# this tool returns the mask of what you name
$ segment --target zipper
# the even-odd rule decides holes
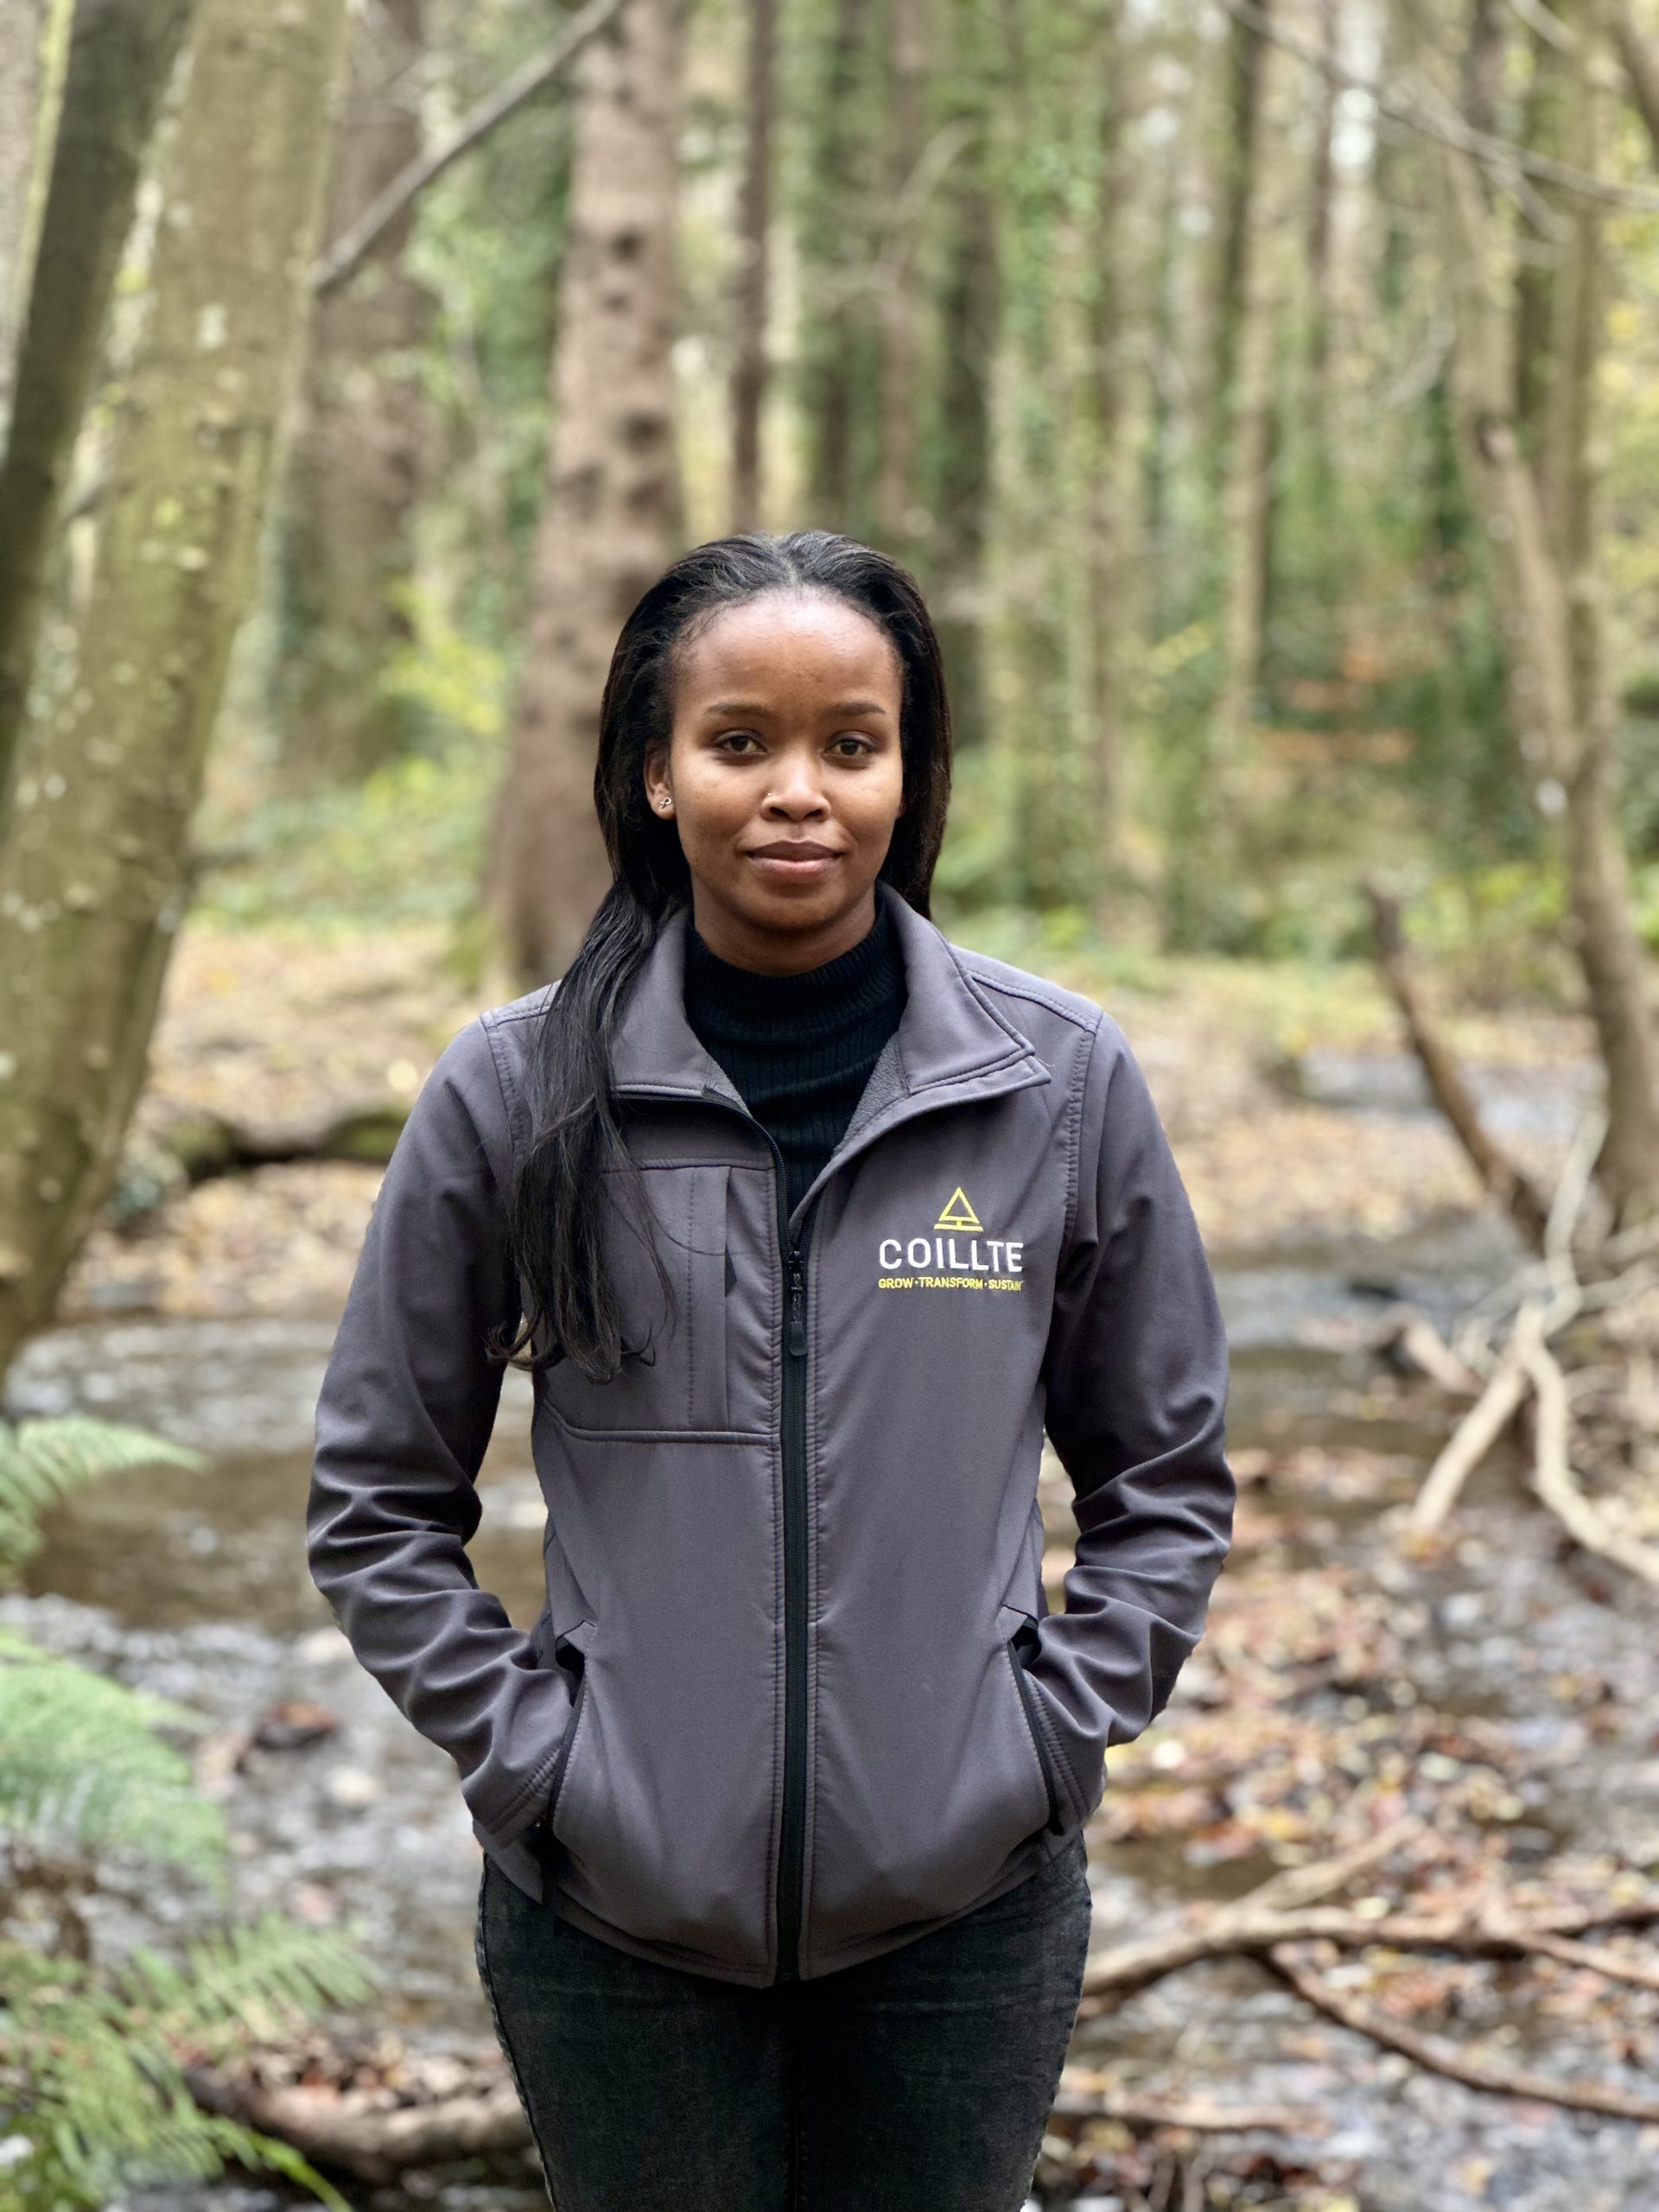
[[[779,1951],[778,1981],[796,1980],[804,1890],[807,1708],[806,1647],[808,1588],[805,1389],[804,1266],[800,1247],[788,1239],[785,1229],[788,1309],[783,1378],[782,1439],[785,1574],[785,1743],[784,1790],[776,1900]]]

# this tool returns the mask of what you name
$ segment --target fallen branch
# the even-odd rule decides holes
[[[1102,2072],[1077,2065],[1065,2068],[1053,2111],[1059,2119],[1108,2118],[1129,2126],[1181,2127],[1198,2133],[1255,2129],[1302,2133],[1325,2133],[1327,2124],[1321,2116],[1290,2107],[1263,2106],[1219,2106],[1201,2099],[1161,2099],[1128,2093]]]
[[[1529,1389],[1528,1372],[1517,1356],[1506,1357],[1489,1379],[1479,1399],[1461,1421],[1432,1465],[1409,1510],[1405,1525],[1408,1535],[1421,1536],[1438,1531],[1455,1504],[1467,1478],[1485,1457],[1514,1416]]]
[[[1258,1892],[1160,1937],[1125,1945],[1092,1956],[1085,1975],[1083,2017],[1094,2017],[1154,1980],[1213,1957],[1242,1955],[1265,1956],[1276,1943],[1325,1941],[1353,1950],[1378,1945],[1394,1950],[1442,1951],[1469,1957],[1567,1956],[1560,1946],[1567,1942],[1573,1962],[1643,1986],[1656,1986],[1659,1973],[1596,1947],[1573,1944],[1571,1938],[1593,1928],[1659,1922],[1659,1890],[1630,1907],[1586,1906],[1521,1922],[1475,1912],[1364,1914],[1342,1905],[1311,1904],[1286,1910],[1256,1906]]]
[[[312,296],[321,298],[342,286],[358,271],[380,239],[421,192],[502,122],[556,80],[581,51],[619,12],[624,0],[589,0],[589,4],[569,22],[564,29],[469,111],[448,138],[405,166],[370,203],[360,216],[327,249],[311,273]]]
[[[1398,901],[1371,878],[1361,885],[1372,910],[1378,962],[1397,1005],[1431,1092],[1486,1190],[1500,1202],[1534,1247],[1542,1249],[1550,1210],[1535,1184],[1488,1135],[1452,1052],[1433,1022],[1410,971]]]
[[[1581,1546],[1659,1587],[1659,1549],[1618,1534],[1578,1483],[1570,1465],[1570,1412],[1563,1374],[1535,1323],[1524,1332],[1517,1321],[1517,1349],[1533,1385],[1537,1404],[1533,1480],[1535,1492]]]
[[[1439,2037],[1431,2037],[1387,2018],[1370,2007],[1332,1988],[1313,1967],[1298,1957],[1294,1944],[1274,1944],[1266,1954],[1267,1963],[1315,2008],[1382,2046],[1400,2052],[1428,2070],[1478,2089],[1647,2123],[1659,2122],[1659,2098],[1642,2097],[1594,2084],[1563,2080],[1474,2056]]]

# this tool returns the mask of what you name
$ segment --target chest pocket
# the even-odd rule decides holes
[[[625,1355],[617,1375],[608,1382],[592,1382],[569,1360],[561,1360],[547,1373],[544,1388],[550,1407],[568,1427],[616,1436],[726,1433],[730,1430],[728,1325],[729,1282],[728,1208],[730,1168],[723,1163],[641,1163],[639,1193],[672,1294],[666,1297],[627,1192],[607,1176],[612,1195],[605,1214],[605,1252],[621,1308]]]

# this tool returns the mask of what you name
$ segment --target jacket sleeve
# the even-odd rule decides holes
[[[1045,1362],[1046,1432],[1073,1484],[1079,1542],[1064,1585],[1065,1609],[1042,1618],[1028,1669],[1037,1682],[1075,1792],[1074,1814],[1084,1819],[1102,1797],[1106,1746],[1135,1738],[1163,1708],[1205,1622],[1208,1596],[1230,1545],[1236,1484],[1224,1452],[1229,1356],[1217,1294],[1192,1211],[1145,1077],[1119,1026],[1105,1015],[1095,1035],[1084,1082],[1074,1226],[1060,1265]]]
[[[442,1053],[399,1135],[377,1199],[321,1391],[307,1517],[308,1567],[357,1656],[419,1732],[452,1756],[474,1820],[508,1842],[539,1814],[571,1705],[563,1670],[538,1667],[531,1639],[512,1624],[498,1599],[479,1589],[465,1549],[482,1516],[475,1480],[496,1418],[504,1370],[485,1354],[486,1333],[518,1319],[520,1294],[507,1249],[499,1182],[511,1160],[508,1118],[486,1027],[475,1020]]]

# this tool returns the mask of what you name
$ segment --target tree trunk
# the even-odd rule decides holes
[[[966,140],[946,175],[943,194],[938,358],[940,365],[934,452],[931,602],[951,700],[954,741],[965,752],[983,746],[989,735],[984,658],[985,559],[993,483],[992,384],[1001,318],[1000,251],[990,137],[991,89],[976,0],[950,0],[951,42],[949,118]]]
[[[832,11],[813,93],[804,204],[799,222],[802,290],[805,309],[800,341],[799,391],[808,454],[808,520],[816,526],[867,534],[871,472],[869,457],[879,345],[869,274],[873,261],[870,114],[874,99],[869,82],[871,0],[817,0]]]
[[[890,223],[881,258],[880,322],[881,348],[878,404],[879,447],[875,486],[875,519],[884,547],[897,557],[906,557],[916,531],[916,417],[919,297],[916,270],[920,211],[914,204],[917,173],[924,154],[924,108],[928,63],[928,0],[890,0],[891,83],[886,153]]]
[[[552,376],[554,425],[527,619],[527,650],[513,721],[510,765],[499,798],[488,889],[505,957],[528,987],[563,972],[611,880],[592,804],[598,710],[619,627],[668,559],[677,489],[671,368],[677,185],[674,140],[675,36],[664,0],[630,0],[613,26],[585,49],[580,65],[569,221]]]
[[[1274,357],[1277,303],[1272,264],[1279,217],[1268,188],[1272,143],[1269,103],[1276,88],[1277,57],[1268,41],[1236,21],[1232,29],[1240,44],[1235,64],[1231,188],[1234,194],[1224,262],[1224,294],[1217,359],[1219,529],[1224,574],[1220,621],[1222,676],[1217,710],[1217,740],[1224,776],[1235,776],[1254,709],[1261,663],[1267,577]]]
[[[737,332],[731,391],[733,439],[731,527],[735,532],[759,529],[762,510],[762,420],[767,377],[766,344],[769,296],[769,238],[772,131],[776,76],[777,0],[749,0],[750,38],[747,94],[747,139],[739,230],[741,258],[734,302]]]
[[[1334,489],[1333,457],[1330,450],[1332,330],[1335,308],[1333,242],[1336,191],[1334,137],[1338,118],[1338,86],[1333,76],[1326,76],[1318,88],[1306,252],[1310,294],[1306,354],[1315,474],[1325,494]],[[1319,0],[1321,48],[1326,61],[1334,66],[1341,60],[1341,0]]]
[[[1463,453],[1491,551],[1491,582],[1509,649],[1510,695],[1524,772],[1545,820],[1558,824],[1572,909],[1569,930],[1606,1070],[1608,1123],[1596,1170],[1617,1227],[1659,1211],[1659,1058],[1647,996],[1646,957],[1631,912],[1627,861],[1614,811],[1611,709],[1603,652],[1592,398],[1605,316],[1601,205],[1576,194],[1567,218],[1572,232],[1557,271],[1548,393],[1537,468],[1529,461],[1517,423],[1514,350],[1497,278],[1491,216],[1472,160],[1451,148],[1434,149],[1440,213],[1458,332],[1452,365]],[[1563,141],[1569,161],[1593,168],[1597,153],[1594,9],[1560,9],[1578,41],[1568,72]],[[1432,51],[1433,25],[1418,15],[1425,51]]]
[[[48,12],[47,0],[10,0],[0,10],[0,438],[9,405],[25,281],[22,264],[29,225],[29,208],[40,130],[44,37]]]
[[[1659,156],[1659,41],[1637,25],[1629,0],[1614,0],[1612,32],[1629,83],[1630,94],[1656,154]]]
[[[18,357],[14,406],[0,484],[0,830],[5,823],[6,795],[22,734],[61,492],[99,365],[105,322],[147,147],[191,0],[79,0],[73,22],[62,104],[29,302]]]
[[[282,516],[280,577],[283,651],[274,686],[284,781],[299,789],[326,781],[358,781],[402,750],[405,733],[399,709],[383,685],[388,655],[410,634],[399,594],[412,573],[412,519],[421,486],[424,410],[412,355],[428,329],[430,300],[403,266],[413,204],[380,238],[352,283],[326,294],[314,307]],[[340,237],[379,193],[423,149],[417,68],[424,50],[422,0],[381,0],[353,24],[347,88],[335,132],[323,236]]]
[[[150,275],[151,315],[128,379],[72,682],[56,714],[28,733],[0,878],[0,1373],[25,1330],[48,1318],[66,1270],[112,1180],[124,1129],[142,1077],[168,951],[185,906],[187,837],[233,638],[251,593],[276,430],[305,312],[307,270],[316,242],[329,105],[345,21],[345,0],[200,0],[187,86],[177,120]]]
[[[1090,712],[1092,723],[1099,921],[1105,925],[1113,912],[1123,780],[1120,658],[1125,627],[1123,602],[1126,493],[1124,334],[1128,307],[1123,231],[1128,178],[1123,142],[1128,104],[1122,0],[1108,0],[1103,14],[1096,77],[1099,103],[1094,283],[1088,314],[1088,385],[1084,395],[1090,490],[1086,553],[1090,569],[1086,613]]]
[[[1552,443],[1558,456],[1562,451],[1560,440],[1550,441],[1548,429],[1552,379],[1557,367],[1557,283],[1570,280],[1564,257],[1572,250],[1563,226],[1561,236],[1530,236],[1526,254],[1515,269],[1514,342],[1514,418],[1523,453],[1537,474]],[[1564,160],[1574,103],[1573,57],[1562,52],[1554,39],[1534,29],[1530,41],[1531,74],[1523,104],[1522,137],[1529,149]],[[1502,32],[1491,34],[1503,54]]]

